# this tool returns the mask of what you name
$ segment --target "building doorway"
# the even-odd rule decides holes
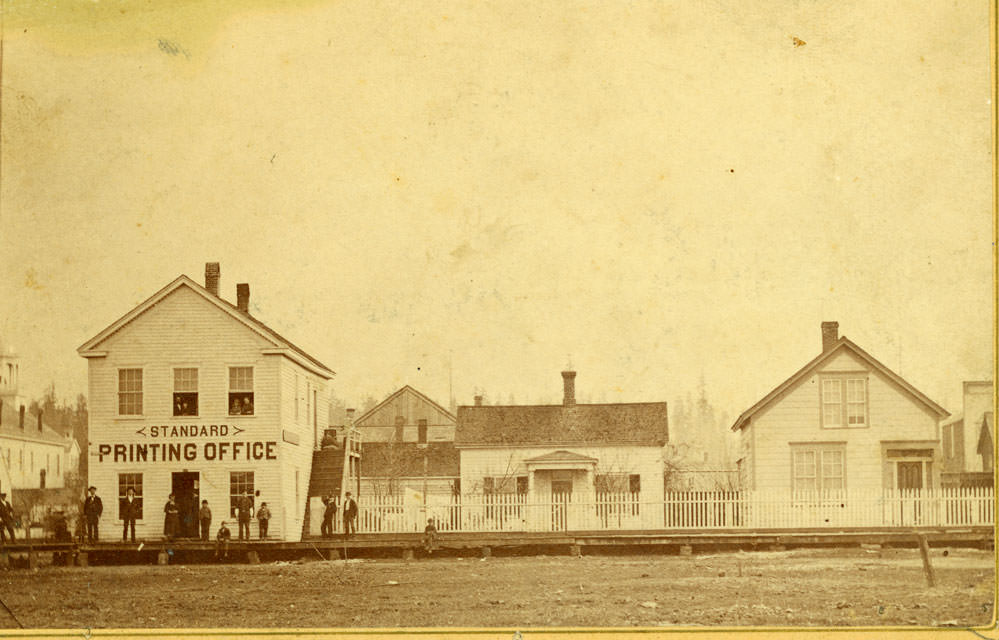
[[[564,531],[568,529],[568,512],[573,490],[572,471],[568,470],[552,470],[551,475],[552,518],[552,531]]]
[[[198,515],[199,505],[199,472],[173,472],[172,477],[172,492],[175,496],[179,514],[179,525],[178,538],[199,538],[199,533],[198,529],[199,525]]]
[[[923,489],[923,463],[920,461],[899,461],[897,464],[897,489]]]

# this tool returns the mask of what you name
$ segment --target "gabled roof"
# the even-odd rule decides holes
[[[181,275],[79,347],[77,352],[84,357],[98,357],[104,354],[96,348],[107,339],[181,287],[188,287],[203,298],[270,342],[278,349],[285,349],[291,352],[290,356],[308,369],[329,379],[336,373],[256,318],[240,311],[236,306],[213,294],[186,275]]]
[[[42,432],[37,429],[37,416],[26,411],[24,421],[24,429],[19,428],[19,409],[8,403],[4,403],[2,409],[2,416],[0,424],[0,437],[5,437],[57,445],[67,448],[71,447],[73,440],[60,434],[43,421],[42,426]]]
[[[929,398],[845,336],[841,336],[833,346],[812,360],[751,407],[742,413],[731,427],[733,431],[743,428],[755,414],[767,407],[795,385],[807,377],[829,360],[842,349],[848,349],[858,356],[870,366],[884,375],[941,418],[951,414]]]
[[[550,453],[534,457],[524,460],[525,463],[561,462],[580,462],[595,463],[599,461],[595,458],[589,457],[579,454],[563,450],[560,450]]]
[[[455,442],[456,446],[593,445],[637,445],[664,446],[668,439],[668,411],[666,402],[644,403],[507,406],[459,406]]]
[[[413,394],[423,401],[432,406],[444,414],[453,421],[456,421],[456,417],[449,411],[434,401],[424,394],[407,384],[370,409],[354,421],[355,426],[364,426],[361,423],[370,416],[374,414],[394,400],[407,392]]]

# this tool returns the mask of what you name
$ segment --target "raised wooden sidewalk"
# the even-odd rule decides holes
[[[511,553],[565,553],[570,555],[597,554],[611,550],[640,553],[694,553],[722,549],[768,550],[802,547],[854,547],[864,544],[905,547],[917,547],[917,533],[925,537],[931,546],[969,546],[991,549],[997,532],[990,526],[970,527],[767,529],[748,530],[744,529],[697,531],[684,530],[443,533],[438,536],[437,551],[466,553],[470,550],[486,558],[495,550]],[[17,542],[0,547],[0,565],[6,565],[11,554],[29,556],[29,566],[36,566],[38,554],[56,554],[60,564],[83,566],[98,564],[200,563],[213,560],[216,547],[214,541],[186,540],[173,541],[151,540],[137,543],[101,542],[93,544],[70,542]],[[364,556],[412,558],[423,551],[423,535],[416,533],[400,534],[356,534],[345,540],[340,536],[332,538],[311,538],[298,542],[249,540],[229,542],[229,561],[255,563],[274,559],[306,556],[328,560]]]

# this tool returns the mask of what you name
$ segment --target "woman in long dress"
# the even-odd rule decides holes
[[[180,523],[179,516],[179,509],[174,494],[170,494],[168,501],[164,508],[165,517],[164,522],[164,536],[169,541],[173,541],[177,535]]]

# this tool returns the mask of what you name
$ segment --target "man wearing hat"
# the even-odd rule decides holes
[[[97,542],[99,538],[98,529],[98,522],[103,510],[103,506],[101,498],[96,495],[97,489],[95,486],[91,486],[87,489],[89,494],[85,500],[83,509],[86,521],[86,533],[88,542],[92,543]]]
[[[0,493],[0,542],[4,542],[5,538],[5,532],[9,534],[10,542],[14,542],[14,532],[13,530],[14,516],[13,508],[7,498],[7,493]]]

